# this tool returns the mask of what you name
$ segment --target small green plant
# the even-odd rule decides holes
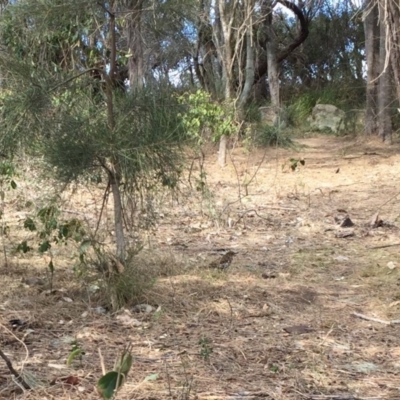
[[[233,109],[227,105],[223,105],[215,101],[213,101],[208,93],[202,90],[198,90],[193,93],[187,93],[178,97],[179,102],[187,106],[186,113],[180,115],[182,123],[187,134],[191,139],[196,139],[200,145],[203,140],[203,133],[209,131],[212,133],[212,140],[216,142],[223,136],[230,136],[238,131],[235,122]]]
[[[299,166],[299,165],[304,166],[305,164],[305,160],[303,159],[298,159],[292,158],[289,160],[290,164],[290,169],[293,171],[297,170]]]
[[[254,135],[255,143],[260,146],[268,146],[289,147],[293,147],[293,142],[289,135],[286,131],[282,129],[278,126],[273,126],[262,124],[254,129]]]
[[[206,337],[202,337],[199,341],[198,343],[200,347],[199,355],[206,361],[208,361],[210,357],[213,352],[213,348],[214,347],[210,346],[210,340]]]
[[[75,218],[68,220],[62,220],[60,217],[61,211],[54,205],[50,205],[39,210],[35,217],[27,217],[23,223],[24,228],[31,232],[35,232],[39,240],[38,249],[39,254],[47,255],[47,265],[49,274],[50,290],[52,290],[52,285],[54,274],[54,264],[51,249],[53,245],[65,245],[71,241],[84,243],[88,242],[85,237],[86,233],[81,220]],[[32,247],[28,244],[27,240],[23,240],[15,249],[19,252],[26,253],[32,250]]]
[[[5,197],[7,191],[16,189],[17,185],[14,179],[15,174],[16,176],[14,165],[10,162],[6,161],[2,161],[0,164],[0,207],[1,231],[0,231],[2,239],[4,260],[6,265],[8,264],[7,254],[5,244],[5,238],[9,232],[9,227],[6,223],[4,219],[5,205]]]
[[[120,357],[118,357],[115,363],[113,370],[107,373],[104,372],[103,376],[99,380],[97,384],[97,389],[102,398],[106,400],[112,399],[118,391],[126,381],[127,377],[133,363],[133,357],[131,353],[132,347],[130,343],[123,351]],[[153,376],[149,376],[147,380],[153,380],[157,378],[155,373]],[[103,368],[104,371],[104,365]]]
[[[73,341],[71,344],[72,347],[67,359],[67,365],[70,366],[75,359],[78,358],[81,365],[83,356],[85,353],[80,345],[77,341]]]
[[[271,372],[275,373],[279,372],[279,368],[278,366],[273,364],[274,365],[271,365],[269,369],[270,369]]]

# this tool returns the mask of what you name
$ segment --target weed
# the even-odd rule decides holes
[[[210,340],[206,337],[202,337],[199,341],[198,343],[200,347],[199,355],[206,361],[208,361],[210,357],[213,352],[213,349],[211,345],[210,347]]]

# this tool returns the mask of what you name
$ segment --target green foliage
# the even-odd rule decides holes
[[[213,348],[210,344],[210,340],[206,337],[202,337],[199,341],[198,343],[200,347],[199,355],[206,361],[208,361],[210,357],[213,352]]]
[[[133,363],[133,358],[131,352],[132,345],[128,345],[124,350],[121,356],[117,359],[115,363],[114,370],[107,373],[100,378],[97,384],[97,389],[102,398],[106,400],[112,399],[118,391],[126,381],[127,377]]]
[[[303,166],[305,165],[305,160],[303,159],[299,159],[291,158],[289,161],[290,165],[290,169],[293,171],[297,170],[300,165]]]
[[[102,292],[106,295],[105,303],[111,308],[115,310],[125,306],[135,304],[142,298],[144,293],[156,284],[156,272],[147,266],[140,263],[130,251],[126,260],[124,263],[124,270],[121,272],[117,272],[112,258],[107,259],[103,256],[101,269],[105,274],[105,278],[101,285],[104,285]]]
[[[50,253],[50,256],[47,267],[50,274],[51,284],[55,269],[53,259],[51,255],[51,250],[53,245],[65,245],[71,241],[76,242],[85,242],[86,231],[83,225],[82,221],[74,218],[67,220],[60,219],[60,210],[54,205],[50,205],[39,210],[34,217],[27,217],[23,224],[24,228],[31,232],[35,232],[36,236],[39,241],[38,246],[38,252],[41,254]],[[26,253],[34,249],[29,245],[27,239],[17,245],[16,250],[18,252]]]
[[[259,124],[261,125],[256,126],[253,133],[254,137],[254,141],[256,145],[261,146],[268,146],[289,147],[293,146],[293,142],[288,132],[288,131],[276,126],[272,126],[264,124]]]
[[[301,95],[292,102],[287,108],[288,112],[288,120],[290,124],[297,127],[305,124],[307,119],[311,114],[313,108],[316,104],[317,99],[310,92],[305,94]]]
[[[325,87],[320,89],[307,89],[293,98],[287,108],[289,123],[294,126],[300,127],[306,124],[308,118],[311,114],[313,107],[317,104],[331,104],[345,111],[355,108],[358,109],[363,100],[360,100],[359,92],[346,85],[337,84],[335,85],[325,85]],[[365,90],[363,86],[361,90]]]
[[[67,362],[67,366],[70,366],[75,359],[78,358],[79,358],[80,362],[82,361],[82,358],[85,353],[83,349],[81,348],[80,344],[76,341],[75,341],[71,343],[72,347],[67,359],[66,364]]]
[[[237,131],[234,120],[234,115],[233,110],[212,100],[209,94],[202,90],[198,90],[193,93],[186,93],[178,97],[179,102],[187,107],[186,112],[181,115],[183,126],[189,136],[200,143],[203,141],[203,134],[209,129],[212,133],[212,139],[217,142],[224,135],[229,136]]]
[[[261,114],[259,108],[259,104],[255,101],[253,101],[247,104],[246,104],[244,112],[244,120],[249,123],[260,123],[261,121]]]

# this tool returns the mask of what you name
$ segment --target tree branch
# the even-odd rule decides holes
[[[11,362],[1,349],[0,350],[0,356],[5,362],[7,366],[10,371],[16,378],[18,382],[19,383],[26,389],[28,390],[31,389],[30,385],[27,383],[26,382],[22,377],[14,368]]]
[[[277,62],[280,63],[285,59],[299,46],[305,41],[309,34],[309,19],[298,6],[290,1],[286,0],[278,0],[276,1],[292,11],[296,16],[300,23],[300,27],[296,36],[293,41],[280,52],[277,55]],[[268,69],[268,59],[259,64],[258,68],[257,68],[254,82],[256,83],[267,73]]]

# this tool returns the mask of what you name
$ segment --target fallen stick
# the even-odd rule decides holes
[[[351,313],[351,315],[353,315],[359,318],[366,320],[383,324],[387,325],[391,325],[400,324],[400,320],[393,320],[389,321],[367,316],[363,314],[355,312]]]

